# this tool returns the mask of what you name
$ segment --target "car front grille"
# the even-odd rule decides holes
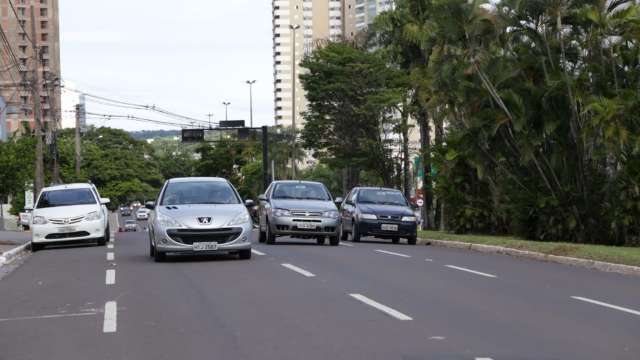
[[[65,218],[55,218],[49,219],[49,222],[53,224],[58,225],[75,224],[81,222],[84,218],[84,216],[77,216],[79,217]]]
[[[45,236],[45,239],[52,240],[58,240],[63,239],[74,238],[85,237],[90,235],[91,234],[85,231],[79,231],[77,232],[65,233],[61,233],[49,234]]]
[[[320,217],[322,216],[322,212],[313,211],[295,210],[291,210],[291,215],[295,217]]]
[[[173,229],[167,230],[167,235],[174,241],[190,245],[196,242],[215,242],[222,244],[232,242],[240,236],[242,232],[242,228],[221,228],[219,229]]]
[[[379,214],[378,219],[383,220],[390,220],[399,221],[401,220],[401,216],[397,215],[380,215]]]

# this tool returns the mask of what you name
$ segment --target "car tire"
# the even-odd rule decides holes
[[[107,226],[107,229],[105,231],[105,235],[97,240],[97,246],[105,246],[110,236],[109,228]]]
[[[320,245],[324,245],[325,243],[325,238],[324,236],[320,236],[316,238],[317,244]]]
[[[38,244],[31,242],[31,251],[34,253],[42,249],[43,244]]]
[[[329,237],[329,242],[331,246],[338,246],[339,244],[339,237],[337,236],[333,236]]]
[[[266,233],[264,232],[260,229],[259,232],[259,239],[258,239],[260,243],[264,243],[266,240]]]
[[[415,236],[411,237],[410,237],[406,240],[408,240],[408,244],[411,245],[416,245],[417,241],[417,237]]]
[[[154,249],[154,261],[157,262],[164,262],[166,259],[166,253],[159,251],[156,249]]]
[[[243,260],[247,260],[251,259],[252,255],[252,253],[251,249],[247,249],[245,250],[241,250],[238,252],[239,258],[239,259]]]
[[[358,228],[358,224],[355,221],[351,224],[353,224],[353,228],[351,234],[351,240],[354,242],[360,242],[361,238],[361,235]]]
[[[393,237],[395,238],[392,238],[392,243],[394,244],[398,244],[400,240],[401,239],[397,237]]]
[[[154,257],[155,255],[155,247],[153,245],[151,241],[149,243],[149,255],[150,257]]]
[[[269,223],[267,221],[266,227],[266,231],[265,238],[266,244],[272,245],[275,244],[276,238],[275,234],[272,233]]]
[[[348,233],[344,232],[343,225],[341,222],[339,229],[339,234],[340,240],[348,240]]]

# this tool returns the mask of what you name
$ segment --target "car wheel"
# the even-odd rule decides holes
[[[275,244],[276,237],[275,236],[271,230],[269,223],[267,223],[266,226],[266,232],[265,239],[267,244],[271,245]]]
[[[154,257],[155,255],[155,249],[151,241],[149,243],[149,255],[150,257]]]
[[[400,240],[398,237],[394,237],[393,239],[392,237],[392,243],[394,244],[398,244]]]
[[[239,258],[239,259],[244,260],[252,259],[251,258],[252,254],[251,249],[246,249],[248,250],[241,250],[238,252]]]
[[[361,238],[361,235],[358,228],[358,224],[354,222],[351,224],[353,224],[353,228],[351,234],[353,243],[354,242],[360,242]]]
[[[105,246],[105,245],[108,240],[110,235],[108,227],[105,231],[105,235],[97,240],[97,246]]]
[[[348,240],[348,233],[344,232],[343,225],[341,222],[339,229],[339,232],[340,240]]]
[[[259,230],[259,241],[260,243],[264,243],[266,240],[266,233],[264,232],[260,229]]]
[[[166,260],[166,254],[163,252],[159,251],[156,249],[154,249],[154,261],[157,262],[162,262]]]
[[[316,238],[317,244],[320,245],[324,245],[325,243],[325,238],[324,236],[320,236]]]
[[[31,250],[32,252],[36,252],[42,249],[42,245],[40,244],[38,244],[31,242]]]
[[[329,242],[331,246],[338,246],[339,244],[339,240],[338,236],[333,236],[329,237]]]
[[[417,241],[417,237],[415,236],[408,238],[408,244],[411,245],[416,245]]]

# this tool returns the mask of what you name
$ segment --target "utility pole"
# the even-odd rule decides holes
[[[253,110],[252,91],[252,87],[256,82],[256,80],[249,80],[245,82],[249,85],[250,93],[250,127],[253,128]]]
[[[224,103],[223,101],[223,105],[225,106],[225,120],[228,121],[228,108],[231,103],[225,101]]]
[[[75,171],[78,182],[79,180],[81,169],[81,139],[80,135],[81,121],[81,105],[77,103],[76,108],[76,114],[75,121],[76,119],[75,128]]]
[[[34,181],[34,203],[37,198],[44,185],[44,167],[43,144],[42,133],[41,110],[41,97],[40,99],[41,84],[39,76],[38,67],[40,60],[39,52],[36,43],[36,37],[35,14],[34,5],[32,4],[30,8],[31,31],[31,35],[33,54],[34,57],[32,73],[32,92],[36,142],[36,153]]]
[[[292,42],[293,46],[292,51],[292,126],[294,138],[293,144],[292,165],[292,179],[296,179],[296,167],[297,165],[295,160],[296,146],[296,117],[297,113],[296,108],[296,67],[297,63],[296,56],[296,42],[297,38],[296,36],[296,32],[300,27],[299,23],[295,25],[288,25],[292,31]]]
[[[215,115],[211,113],[205,115],[208,116],[209,122],[209,129],[212,129],[212,121],[211,121],[213,116]]]

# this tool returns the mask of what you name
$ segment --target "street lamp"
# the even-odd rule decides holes
[[[292,84],[292,127],[295,138],[296,131],[296,117],[297,113],[296,108],[296,67],[297,63],[296,56],[296,32],[300,27],[299,23],[295,25],[288,25],[292,32]],[[292,171],[293,179],[297,178],[296,177],[296,171],[295,150],[296,148],[295,139],[294,137],[294,145],[293,143],[294,152],[292,160]]]
[[[225,106],[225,120],[229,121],[228,120],[228,108],[231,103],[229,102],[225,102],[221,103]]]
[[[205,115],[208,116],[209,122],[209,129],[212,129],[212,121],[211,123],[212,117],[215,115],[211,113]]]
[[[249,85],[250,91],[250,127],[253,128],[253,110],[252,91],[252,87],[256,82],[256,80],[248,80],[245,82]]]

